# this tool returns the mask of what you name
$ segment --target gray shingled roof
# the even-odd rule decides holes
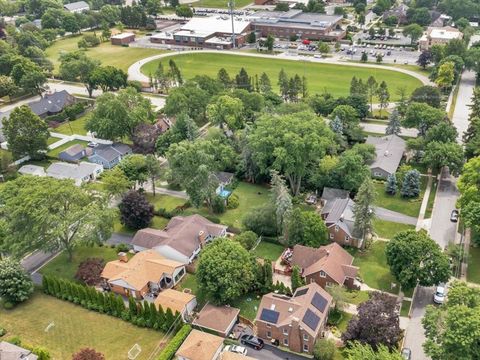
[[[12,344],[4,341],[0,342],[0,360],[36,360],[39,358],[30,351]]]
[[[123,156],[131,151],[130,146],[120,143],[115,143],[111,145],[99,144],[94,150],[94,154],[99,156],[106,160],[106,161],[110,162],[114,160],[120,156]]]
[[[397,170],[406,148],[406,141],[396,135],[390,135],[381,137],[369,136],[367,138],[366,143],[374,145],[376,150],[376,158],[370,166],[371,169],[379,168],[391,174],[395,173]]]
[[[71,3],[68,4],[64,4],[64,8],[65,8],[70,11],[75,11],[81,9],[88,8],[88,9],[90,8],[88,4],[84,1],[80,1]]]
[[[354,224],[355,220],[353,211],[354,205],[354,201],[348,198],[346,199],[337,199],[334,201],[330,211],[325,221],[327,227],[333,225],[339,226],[342,229],[351,237],[359,237],[359,234],[356,233],[354,229]]]
[[[345,199],[349,198],[349,192],[346,190],[327,187],[324,187],[321,198],[324,204],[323,208],[322,209],[321,214],[328,214],[330,211],[336,199]]]

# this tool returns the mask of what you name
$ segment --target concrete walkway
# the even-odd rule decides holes
[[[364,67],[369,68],[395,71],[409,75],[421,81],[424,85],[428,85],[431,83],[427,76],[420,74],[416,72],[401,68],[389,67],[372,64],[352,63],[339,61],[338,59],[332,58],[321,59],[321,58],[302,57],[282,56],[271,55],[252,53],[247,53],[230,51],[226,52],[221,52],[213,50],[191,50],[187,51],[180,51],[154,55],[138,61],[130,66],[128,70],[128,79],[149,83],[149,78],[141,72],[141,67],[148,62],[159,59],[166,58],[182,54],[211,53],[253,57],[271,59],[279,59],[291,61],[306,61],[314,63],[322,63],[336,65],[355,67]]]
[[[424,195],[421,206],[420,211],[416,225],[416,231],[418,231],[422,228],[424,227],[424,220],[425,214],[428,204],[428,202],[431,190],[432,182],[432,175],[430,174],[429,173],[428,177],[426,189]]]

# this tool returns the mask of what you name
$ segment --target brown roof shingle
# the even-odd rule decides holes
[[[191,360],[213,360],[215,356],[223,345],[223,341],[224,339],[218,336],[207,333],[194,329],[190,333],[178,350],[177,349],[176,355]]]
[[[215,306],[210,304],[206,304],[198,314],[197,318],[191,324],[223,333],[225,333],[229,330],[228,328],[233,321],[236,320],[239,314],[240,310],[236,308],[228,306]]]
[[[193,294],[186,293],[171,289],[167,289],[159,293],[154,303],[158,309],[161,305],[164,310],[170,308],[174,314],[177,312],[182,313],[189,303],[196,298]]]

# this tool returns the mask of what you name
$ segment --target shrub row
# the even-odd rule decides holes
[[[187,324],[183,326],[162,351],[157,359],[158,360],[171,360],[174,356],[176,352],[186,338],[192,330],[191,326]]]
[[[158,311],[154,303],[142,302],[136,302],[134,298],[130,296],[128,299],[128,306],[126,306],[122,297],[111,292],[99,292],[93,287],[87,286],[63,279],[44,275],[42,284],[44,293],[79,305],[87,309],[110,315],[122,319],[140,327],[154,328],[155,330],[168,331],[175,322],[175,319],[179,316],[178,312],[174,315],[169,307],[165,312],[160,305]]]

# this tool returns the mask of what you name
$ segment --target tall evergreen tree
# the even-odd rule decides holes
[[[252,91],[252,88],[251,79],[246,70],[242,67],[239,73],[237,74],[235,79],[237,88],[242,89],[249,91]]]
[[[222,84],[222,86],[226,88],[230,88],[232,85],[232,81],[226,69],[222,68],[218,71],[217,76],[217,81]]]
[[[280,93],[284,100],[287,100],[289,92],[289,82],[288,77],[283,68],[279,71],[278,84],[280,89]]]
[[[401,124],[400,117],[399,113],[397,109],[394,109],[390,115],[389,118],[388,124],[386,129],[385,132],[386,135],[391,135],[396,134],[394,135],[399,135],[401,131]]]
[[[341,119],[337,116],[331,121],[330,122],[330,127],[333,132],[341,136],[343,136],[343,123]]]
[[[353,211],[355,220],[354,225],[354,229],[364,241],[365,236],[373,232],[373,221],[375,217],[375,213],[373,207],[374,202],[376,197],[376,191],[371,178],[367,178],[361,185],[355,198],[355,203]]]
[[[404,197],[411,198],[419,196],[420,192],[420,173],[415,169],[411,170],[406,173],[402,184],[401,192],[401,196]]]
[[[129,296],[128,300],[129,306],[128,304],[130,316],[132,317],[137,316],[138,312],[137,305],[133,297]]]
[[[265,72],[263,72],[260,77],[259,82],[258,91],[263,94],[264,94],[268,93],[272,91],[272,88],[270,80],[268,76]]]
[[[306,284],[304,280],[301,276],[300,269],[297,265],[295,265],[292,270],[291,278],[292,290],[294,293],[296,289]]]
[[[391,174],[387,177],[387,181],[385,184],[385,192],[391,195],[395,195],[397,191],[398,188],[397,183],[396,176],[395,174]]]
[[[367,87],[368,95],[370,102],[370,112],[373,113],[373,100],[377,93],[378,85],[377,81],[376,80],[373,76],[370,76],[367,81]]]
[[[272,171],[271,187],[272,195],[272,203],[274,204],[276,216],[277,221],[278,229],[284,229],[288,220],[288,218],[292,209],[292,199],[288,189],[285,183],[285,179],[281,176],[276,171]]]

